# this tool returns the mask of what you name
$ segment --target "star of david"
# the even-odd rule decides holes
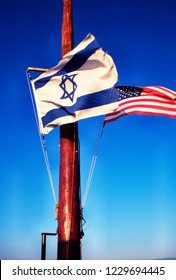
[[[77,74],[70,75],[70,76],[66,74],[62,76],[62,81],[59,85],[62,89],[63,90],[63,94],[61,98],[61,99],[65,99],[69,98],[73,103],[74,96],[75,90],[76,92],[77,85],[74,81],[74,79]],[[70,84],[71,82],[71,86]]]

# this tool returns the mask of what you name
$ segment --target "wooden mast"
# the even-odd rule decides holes
[[[80,203],[80,177],[79,154],[78,126],[76,122],[71,124],[67,124],[60,127],[60,173],[59,186],[58,229],[57,228],[58,236],[58,248],[57,259],[66,260],[77,260],[81,259],[80,234],[81,227],[80,226],[81,222]],[[73,40],[72,36],[73,32],[72,21],[72,0],[63,0],[63,10],[62,33],[62,56],[72,50],[73,44]]]

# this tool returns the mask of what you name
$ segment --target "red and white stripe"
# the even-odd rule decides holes
[[[105,122],[110,122],[115,120],[122,116],[129,114],[135,114],[165,116],[169,117],[176,118],[176,92],[173,91],[163,87],[157,86],[151,86],[149,87],[139,87],[143,89],[143,90],[140,96],[136,97],[127,98],[123,100],[119,101],[117,110],[111,113],[106,115],[105,120]]]

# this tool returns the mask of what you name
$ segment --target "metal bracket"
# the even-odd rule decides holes
[[[42,237],[42,241],[41,254],[41,260],[46,260],[46,236],[55,236],[58,234],[56,233],[41,233]]]

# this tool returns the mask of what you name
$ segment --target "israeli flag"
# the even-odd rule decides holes
[[[112,88],[117,81],[118,77],[116,68],[111,57],[101,49],[94,36],[89,34],[79,45],[70,52],[64,56],[62,60],[53,68],[44,73],[35,79],[31,81],[40,125],[40,131],[42,135],[50,132],[54,127],[69,123],[75,122],[82,119],[109,113],[118,108],[117,101],[118,103],[117,96],[114,95]]]

